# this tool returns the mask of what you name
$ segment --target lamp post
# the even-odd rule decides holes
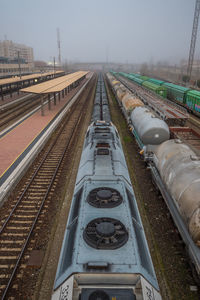
[[[20,58],[20,54],[19,56],[20,52],[19,50],[18,53],[18,64],[19,68],[20,80],[21,78],[21,69]]]
[[[54,79],[55,77],[55,57],[53,57],[53,61],[54,73]]]

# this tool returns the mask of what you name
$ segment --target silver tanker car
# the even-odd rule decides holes
[[[185,222],[192,237],[196,244],[200,246],[200,159],[192,149],[187,145],[183,143],[179,140],[170,140],[163,143],[156,150],[154,156],[154,162],[159,172],[161,177],[173,199],[179,211]]]
[[[170,136],[169,129],[168,125],[162,120],[156,117],[155,115],[149,108],[145,107],[136,107],[132,112],[130,117],[133,125],[139,136],[141,140],[144,145],[158,145],[169,139]]]
[[[135,137],[138,144],[141,149],[145,149],[144,152],[146,156],[154,150],[155,146],[169,139],[170,135],[168,124],[156,116],[154,112],[151,111],[148,107],[144,106],[144,103],[124,86],[117,81],[109,72],[107,77],[119,104],[132,132]]]

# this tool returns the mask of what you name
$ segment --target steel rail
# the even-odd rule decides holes
[[[27,103],[21,103],[23,104],[19,107],[15,107],[14,109],[10,109],[9,111],[6,111],[4,115],[2,115],[0,114],[1,119],[5,119],[1,122],[0,123],[0,128],[5,125],[11,121],[13,121],[19,117],[24,115],[24,113],[26,113],[35,108],[40,103],[40,99],[35,99],[34,103],[31,103],[32,99],[30,101],[29,99]],[[10,115],[13,114],[15,115]],[[24,107],[24,111],[23,109]],[[6,118],[7,117],[9,118]]]
[[[47,190],[44,196],[32,225],[24,243],[22,247],[21,251],[14,267],[11,275],[4,291],[1,300],[5,299],[18,267],[25,250],[38,219],[40,215],[41,211],[48,196],[57,174],[64,157],[74,136],[76,135],[76,131],[82,117],[82,111],[81,109],[78,118],[78,120],[75,125],[71,130],[72,131],[70,135],[69,139],[64,149],[58,162],[55,170],[53,174],[50,182],[47,188]],[[45,155],[32,177],[30,182],[27,185],[25,189],[18,200],[16,204],[13,208],[11,212],[5,221],[0,231],[0,235],[2,233],[17,207],[18,207],[25,194],[36,176],[44,163],[46,159],[51,152],[53,148],[56,144],[70,118],[72,114],[75,110],[77,106],[81,99],[81,95],[80,94],[78,101],[74,103],[71,109],[70,113],[65,121],[65,122],[59,131],[56,138],[48,151]],[[87,98],[92,92],[92,87],[90,87],[90,88],[84,102],[85,103]]]

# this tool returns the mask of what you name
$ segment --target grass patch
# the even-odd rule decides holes
[[[126,143],[131,143],[132,141],[132,137],[128,136],[123,136],[123,141]]]

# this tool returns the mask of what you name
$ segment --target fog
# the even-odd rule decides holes
[[[159,61],[164,61],[175,64],[180,62],[180,60],[188,58],[191,36],[195,4],[195,0],[102,0],[36,0],[32,1],[28,0],[0,0],[0,40],[7,39],[33,47],[35,60],[52,61],[53,57],[58,57],[57,36],[56,28],[60,28],[61,50],[61,54],[62,62],[108,62],[131,63],[141,63],[146,62],[155,63]],[[198,36],[196,51],[196,58],[200,58],[200,45]]]

